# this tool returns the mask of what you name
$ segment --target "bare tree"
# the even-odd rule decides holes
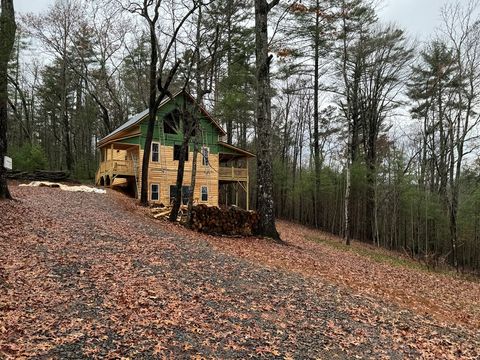
[[[163,53],[159,57],[159,40],[157,34],[157,24],[159,19],[162,0],[143,0],[143,4],[133,3],[128,6],[129,10],[140,15],[147,23],[149,31],[150,41],[149,87],[149,113],[142,165],[141,190],[140,203],[145,206],[148,205],[148,180],[149,162],[156,118],[159,105],[166,96],[170,95],[169,88],[172,82],[180,64],[181,60],[176,60],[165,79],[163,77],[169,55],[176,42],[177,37],[185,22],[195,11],[199,5],[195,0],[192,6],[177,24]]]
[[[479,0],[471,0],[465,4],[456,3],[445,7],[442,11],[446,40],[452,50],[457,71],[457,85],[454,90],[455,101],[458,105],[446,114],[448,138],[447,148],[448,154],[448,173],[444,174],[448,181],[448,193],[447,197],[449,217],[450,239],[453,264],[458,270],[458,212],[460,189],[460,180],[463,170],[463,162],[465,155],[469,152],[467,145],[471,141],[472,133],[480,123],[480,117],[476,110],[480,102],[480,19],[477,14],[480,4]]]
[[[69,70],[70,68],[70,49],[74,34],[79,31],[79,27],[85,16],[84,8],[80,0],[62,0],[56,2],[46,13],[38,16],[28,15],[25,19],[29,27],[29,31],[45,45],[45,49],[55,56],[58,60],[60,67],[59,81],[60,88],[58,96],[60,100],[60,116],[63,136],[61,137],[62,141],[66,167],[69,171],[73,171],[75,159],[73,155],[72,134],[72,127],[70,113],[71,106],[68,95],[70,82]]]

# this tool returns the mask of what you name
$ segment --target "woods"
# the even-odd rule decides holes
[[[221,122],[227,133],[225,142],[251,150],[258,158],[251,160],[250,203],[259,212],[259,232],[279,241],[274,218],[291,220],[342,236],[348,245],[353,239],[398,251],[435,266],[450,265],[465,272],[480,270],[480,116],[480,12],[479,1],[455,2],[445,6],[439,15],[442,23],[432,38],[420,44],[404,28],[382,21],[375,0],[246,1],[232,0],[178,2],[173,0],[113,1],[56,0],[40,14],[16,14],[18,27],[16,33],[12,1],[2,0],[0,66],[0,156],[12,156],[15,171],[57,170],[70,172],[72,178],[92,181],[100,157],[96,142],[135,114],[148,108],[149,124],[142,160],[141,202],[147,205],[147,177],[153,133],[159,104],[180,90],[186,90]],[[183,169],[197,162],[184,159],[190,146],[202,161],[194,114],[183,114],[184,139],[179,164],[176,204],[180,208]],[[0,172],[0,198],[8,197],[3,166]]]

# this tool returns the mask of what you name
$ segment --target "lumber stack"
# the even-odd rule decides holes
[[[69,180],[70,173],[63,171],[55,171],[38,170],[34,171],[7,171],[7,178],[13,180],[43,181],[58,182]]]
[[[213,234],[232,235],[250,236],[256,233],[259,218],[258,214],[252,211],[246,211],[236,207],[233,207],[222,209],[218,207],[212,207],[205,205],[198,205],[193,207],[192,216],[191,228],[197,231]]]
[[[172,207],[171,205],[167,206],[164,206],[163,204],[159,206],[155,206],[150,209],[150,212],[153,218],[158,219],[165,219],[165,220],[169,219],[171,211],[172,211]],[[181,221],[186,216],[187,212],[187,206],[185,205],[181,205],[177,219],[179,221]]]

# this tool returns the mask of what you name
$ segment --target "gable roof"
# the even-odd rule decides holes
[[[252,153],[248,151],[233,145],[227,143],[223,141],[219,141],[218,144],[226,148],[245,156],[250,157],[256,157],[255,154]],[[221,149],[220,152],[221,153],[222,153]]]
[[[184,95],[193,105],[198,107],[201,111],[210,121],[221,133],[222,135],[226,135],[226,132],[210,114],[199,104],[195,100],[187,91],[181,90],[176,93],[170,97],[165,98],[159,105],[159,109],[166,104],[180,95]],[[149,115],[149,108],[129,118],[124,124],[123,124],[117,128],[109,134],[99,140],[99,144],[104,142],[110,139],[120,132],[128,129],[133,126],[137,125]]]

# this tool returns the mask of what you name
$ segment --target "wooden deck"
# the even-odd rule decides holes
[[[245,182],[248,181],[248,170],[247,168],[225,167],[221,167],[223,166],[219,167],[219,180],[222,181],[241,181]]]
[[[115,177],[131,176],[135,175],[134,163],[130,160],[109,160],[100,163],[96,176],[96,179],[99,180],[103,176],[109,176],[111,180]],[[219,181],[248,181],[248,168],[224,167],[219,167]]]
[[[117,177],[134,176],[135,174],[134,165],[133,161],[129,160],[109,160],[100,163],[99,168],[96,175],[96,182],[99,183],[101,177],[109,176],[110,181]]]

